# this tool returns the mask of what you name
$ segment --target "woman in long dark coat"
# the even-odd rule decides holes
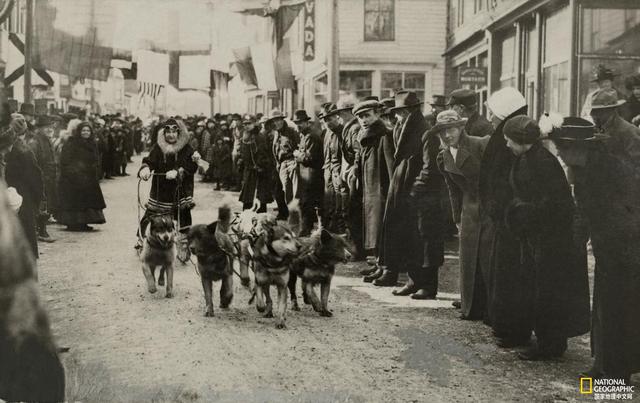
[[[505,223],[508,229],[519,240],[520,262],[521,271],[529,277],[521,280],[526,283],[533,313],[531,325],[536,335],[536,346],[521,354],[519,358],[527,360],[542,360],[561,356],[567,348],[567,338],[586,334],[590,328],[589,286],[588,282],[586,249],[584,245],[577,246],[573,236],[575,205],[565,174],[558,160],[539,142],[540,130],[536,122],[527,116],[519,116],[510,120],[504,127],[504,133],[509,139],[507,144],[517,155],[510,171],[510,182],[514,197],[507,207]]]
[[[92,128],[90,124],[83,122],[76,127],[74,135],[69,138],[62,150],[60,162],[60,179],[59,183],[60,199],[60,207],[59,222],[67,226],[69,230],[80,231],[87,231],[93,229],[87,224],[102,224],[106,222],[102,211],[106,206],[96,175],[98,164],[98,153],[96,145],[92,137]]]
[[[570,167],[574,182],[574,189],[579,215],[588,225],[584,225],[583,244],[590,236],[595,260],[595,269],[591,339],[592,345],[592,354],[595,358],[593,368],[584,375],[589,377],[622,378],[628,380],[631,374],[640,372],[640,263],[640,173],[637,168],[611,153],[606,144],[615,137],[615,133],[609,138],[593,134],[594,128],[590,122],[576,118],[565,118],[565,122],[570,128],[563,127],[559,134],[555,131],[549,136],[556,143],[560,157]],[[629,145],[640,146],[640,137],[629,138]],[[580,135],[579,131],[586,131],[588,135]]]
[[[479,180],[479,192],[481,223],[479,258],[481,269],[487,290],[487,317],[484,322],[491,325],[496,336],[498,346],[506,348],[528,344],[531,336],[530,299],[527,295],[527,284],[521,280],[526,277],[526,273],[520,272],[519,255],[519,242],[506,228],[504,221],[506,206],[513,198],[509,178],[509,173],[515,157],[507,147],[503,132],[504,125],[513,117],[527,114],[528,108],[522,95],[515,89],[508,87],[494,93],[487,103],[493,116],[492,121],[497,130],[492,134],[482,157]]]
[[[438,167],[443,174],[448,188],[452,209],[454,222],[459,225],[459,251],[460,273],[461,305],[463,319],[474,320],[482,319],[486,308],[486,290],[478,262],[479,256],[480,220],[478,190],[478,183],[480,171],[480,162],[490,137],[470,137],[463,128],[456,147],[457,152],[452,151],[450,147],[445,148],[438,156]]]
[[[242,174],[242,187],[239,197],[239,201],[243,203],[243,209],[248,209],[252,207],[256,198],[260,203],[260,207],[257,212],[267,212],[267,204],[273,201],[271,176],[272,170],[272,159],[270,156],[270,148],[265,138],[261,133],[259,128],[255,124],[251,123],[249,128],[244,132],[241,141],[238,165]]]

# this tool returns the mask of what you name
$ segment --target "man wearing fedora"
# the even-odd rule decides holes
[[[493,133],[494,129],[490,122],[478,112],[477,97],[474,91],[467,89],[459,89],[452,91],[448,104],[449,108],[455,110],[458,114],[460,116],[467,119],[465,131],[468,135],[478,137],[489,136]]]
[[[518,355],[520,359],[533,361],[559,358],[567,350],[567,339],[588,333],[590,329],[589,285],[588,280],[586,246],[575,244],[573,235],[575,208],[574,200],[563,169],[555,156],[545,148],[539,140],[541,132],[538,124],[527,115],[518,115],[507,121],[503,130],[507,145],[515,157],[509,172],[512,198],[506,208],[505,221],[506,228],[519,241],[520,267],[513,270],[526,275],[520,281],[526,284],[522,298],[529,308],[520,312],[521,318],[530,321],[530,326],[536,334],[536,344]]]
[[[507,87],[493,93],[487,102],[491,117],[490,121],[496,129],[490,138],[481,161],[479,181],[480,218],[481,225],[479,251],[479,263],[487,291],[487,312],[485,323],[491,325],[496,336],[498,346],[508,348],[529,344],[532,329],[530,320],[524,314],[530,306],[529,301],[526,297],[529,284],[521,279],[527,278],[527,273],[523,272],[520,263],[520,244],[516,237],[507,230],[504,220],[507,207],[513,198],[509,175],[515,159],[514,154],[507,148],[503,130],[505,124],[514,117],[527,114],[528,108],[524,96],[515,88]]]
[[[323,104],[318,118],[322,120],[325,128],[323,134],[323,146],[324,162],[323,166],[324,174],[324,214],[326,218],[325,222],[326,228],[335,233],[344,233],[346,229],[345,227],[346,209],[348,197],[348,192],[347,187],[342,178],[342,135],[344,127],[342,119],[340,116],[341,110],[333,103],[329,102]]]
[[[595,93],[601,90],[610,90],[615,91],[618,98],[621,99],[623,95],[613,86],[614,79],[619,75],[613,70],[602,64],[600,64],[594,68],[591,83],[597,84],[597,89],[587,94],[581,112],[581,117],[591,121],[590,111],[591,112],[592,103]]]
[[[561,159],[568,165],[573,182],[578,214],[584,224],[576,228],[574,237],[583,247],[590,238],[596,263],[595,268],[592,314],[591,349],[595,359],[592,368],[581,376],[600,378],[623,378],[628,383],[631,374],[640,372],[640,316],[640,277],[637,272],[640,259],[640,182],[637,170],[624,159],[612,153],[607,143],[612,140],[609,134],[596,133],[594,125],[583,119],[570,117],[564,119],[562,127],[553,131],[549,137],[555,144]],[[638,143],[638,138],[629,140]]]
[[[593,94],[591,110],[591,116],[597,129],[610,137],[603,141],[609,152],[620,159],[633,168],[636,173],[640,178],[640,129],[622,118],[618,112],[619,108],[627,102],[623,99],[619,99],[616,91],[612,90],[600,90]]]
[[[300,140],[297,132],[286,123],[284,114],[278,109],[273,109],[270,114],[266,124],[272,125],[274,137],[274,153],[277,163],[279,176],[282,186],[286,203],[290,203],[296,195],[297,191],[298,176],[297,171],[297,164],[294,157],[293,152],[298,146]]]
[[[429,104],[431,107],[431,112],[425,116],[425,118],[430,126],[428,127],[433,127],[436,123],[437,115],[448,108],[445,96],[443,95],[433,95],[432,100]]]
[[[323,198],[323,177],[322,166],[324,162],[322,152],[322,142],[319,136],[312,131],[312,120],[305,110],[295,110],[293,122],[297,125],[300,136],[300,143],[298,149],[294,150],[294,156],[298,165],[298,197],[300,202],[301,218],[301,227],[300,236],[307,236],[311,233],[314,224],[317,220],[316,213],[317,208],[320,215],[321,213]]]
[[[420,288],[421,274],[423,263],[423,244],[421,240],[418,223],[417,203],[411,195],[415,181],[424,165],[422,155],[423,149],[422,136],[428,130],[428,125],[421,111],[422,102],[418,98],[415,92],[402,90],[395,93],[395,107],[390,110],[397,115],[398,119],[393,135],[395,150],[393,161],[393,169],[386,201],[381,235],[379,264],[385,268],[373,284],[379,286],[394,287],[397,283],[399,272],[408,272],[417,290],[413,294],[420,298],[428,297],[428,291]]]
[[[40,115],[36,121],[36,128],[35,133],[31,137],[27,139],[27,144],[34,154],[37,162],[41,170],[44,183],[44,196],[40,206],[39,213],[37,218],[38,240],[45,242],[51,242],[55,241],[47,231],[46,225],[50,215],[56,215],[58,203],[57,180],[57,170],[52,140],[53,136],[55,121],[46,115]]]

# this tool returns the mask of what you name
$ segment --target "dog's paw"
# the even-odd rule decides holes
[[[165,281],[164,276],[160,276],[157,281],[157,282],[159,286],[163,286],[165,285]]]
[[[251,282],[249,277],[242,277],[241,280],[241,285],[246,288],[248,288],[250,286],[250,282]]]
[[[264,313],[266,309],[266,306],[258,304],[256,304],[256,308],[259,313]]]
[[[173,298],[173,293],[171,292],[167,292],[165,296],[165,298]]]
[[[301,310],[297,301],[292,301],[292,305],[291,310],[295,311],[299,311]]]
[[[263,316],[266,318],[272,318],[274,317],[273,314],[272,310],[267,310],[269,311],[265,312]]]
[[[332,317],[333,315],[333,313],[331,311],[327,310],[320,310],[319,312],[320,316],[325,317]]]
[[[276,329],[285,329],[287,328],[285,323],[283,322],[285,321],[278,321],[276,324]]]
[[[148,288],[149,293],[153,294],[157,292],[157,288],[154,283],[154,285],[149,285]]]
[[[207,317],[214,317],[214,313],[213,309],[207,309],[205,312],[204,316]]]

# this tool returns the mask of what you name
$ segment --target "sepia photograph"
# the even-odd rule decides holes
[[[443,403],[566,403],[640,401],[640,0],[0,0],[0,402]]]

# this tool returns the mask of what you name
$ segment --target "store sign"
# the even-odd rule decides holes
[[[461,85],[465,84],[476,85],[480,86],[487,85],[487,77],[488,75],[487,68],[479,67],[461,67],[459,71],[459,84]]]
[[[315,59],[315,0],[306,0],[305,4],[304,21],[304,48],[303,61],[311,61]]]

